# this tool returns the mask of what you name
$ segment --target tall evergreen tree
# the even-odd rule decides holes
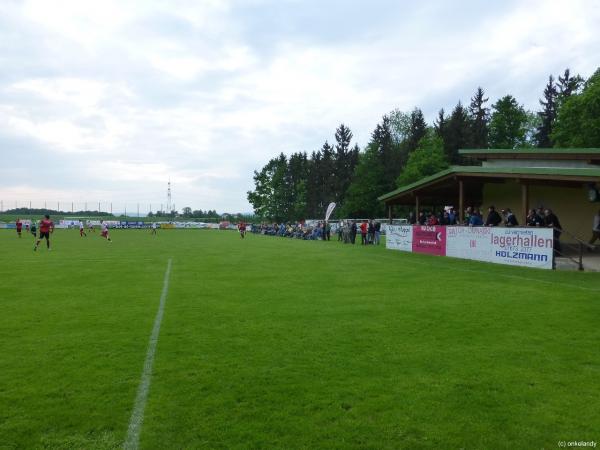
[[[288,161],[288,169],[286,179],[286,183],[291,187],[290,194],[291,194],[288,220],[295,220],[307,218],[307,190],[308,168],[308,161],[306,152],[299,152],[291,155]]]
[[[569,68],[566,68],[562,76],[559,75],[558,80],[557,86],[558,92],[558,101],[559,105],[566,101],[570,96],[578,93],[582,87],[584,83],[583,78],[579,75],[571,76]]]
[[[372,134],[371,142],[372,146],[376,148],[378,157],[383,167],[383,180],[385,188],[391,190],[395,187],[395,181],[400,171],[401,165],[400,153],[398,146],[394,144],[390,126],[390,120],[388,116],[384,116],[381,123],[377,125]]]
[[[407,149],[409,154],[417,148],[421,139],[425,136],[427,129],[427,125],[424,116],[420,108],[415,108],[410,115],[410,127],[409,134],[406,139]]]
[[[322,156],[320,151],[316,152],[313,151],[309,160],[307,182],[307,217],[318,217],[317,214],[321,200],[321,164]]]
[[[491,148],[508,149],[512,149],[522,145],[527,141],[528,122],[529,118],[523,106],[519,105],[516,99],[510,95],[506,95],[497,101],[492,107],[493,111],[490,122],[490,137],[489,139]]]
[[[553,147],[553,143],[551,136],[556,118],[557,114],[557,103],[558,91],[551,74],[544,90],[544,98],[539,100],[540,104],[543,108],[540,112],[537,113],[541,122],[535,133],[535,139],[538,147],[543,148]]]
[[[444,150],[450,163],[455,164],[460,161],[458,149],[467,147],[471,140],[470,135],[470,125],[466,109],[461,104],[460,100],[453,110],[449,118],[445,128],[446,130],[444,138]]]
[[[438,111],[438,116],[434,123],[434,129],[437,136],[443,139],[445,135],[446,131],[447,121],[447,117],[445,116],[445,112],[443,108]]]
[[[335,147],[335,176],[336,182],[333,200],[337,203],[342,203],[345,194],[349,186],[356,162],[357,156],[353,155],[353,151],[350,147],[353,135],[349,128],[342,124],[337,128],[335,135],[336,142]]]
[[[368,146],[363,153],[360,153],[359,159],[341,211],[344,217],[381,217],[384,211],[383,205],[376,199],[379,195],[390,190],[384,183],[384,167],[381,161],[379,144],[373,141]]]
[[[477,148],[487,148],[488,146],[490,111],[485,105],[489,99],[485,97],[484,90],[479,86],[471,100],[469,107],[470,134],[471,139],[470,146]]]

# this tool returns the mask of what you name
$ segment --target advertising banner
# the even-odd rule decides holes
[[[413,233],[412,226],[400,225],[384,225],[386,236],[386,248],[389,249],[412,252],[412,247]]]
[[[495,263],[547,269],[552,269],[553,253],[553,230],[549,228],[535,228],[494,228],[490,237],[491,257],[490,261]]]
[[[490,238],[494,229],[489,227],[470,227],[455,226],[447,228],[446,245],[446,256],[448,256],[465,259],[470,259],[491,262],[491,255]]]
[[[412,249],[413,252],[423,253],[441,256],[446,256],[446,226],[413,226]]]
[[[546,228],[516,228],[484,227],[447,227],[447,233],[446,256],[503,264],[548,269],[552,269],[553,241],[553,230]]]
[[[385,225],[386,235],[386,248],[390,249],[444,256],[517,266],[546,269],[552,269],[553,257],[553,230],[549,228],[466,227],[456,226],[421,226],[399,225]]]

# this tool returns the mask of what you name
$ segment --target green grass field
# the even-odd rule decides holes
[[[140,230],[113,231],[112,245],[96,235],[80,238],[77,230],[56,230],[52,250],[33,252],[31,238],[17,239],[15,230],[0,230],[0,449],[37,448],[91,449],[123,446],[157,310],[168,259],[172,258],[172,269],[140,439],[140,448],[258,448],[555,449],[561,440],[600,440],[600,275],[583,273],[539,271],[389,251],[384,249],[249,235],[243,242],[234,232],[201,230],[162,230],[156,238]]]

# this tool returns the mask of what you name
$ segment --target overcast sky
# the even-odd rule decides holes
[[[318,150],[325,140],[333,141],[335,128],[342,122],[350,127],[358,144],[364,146],[381,116],[395,108],[408,111],[419,105],[430,122],[442,106],[449,111],[459,99],[466,103],[478,85],[484,88],[492,101],[509,92],[529,109],[535,109],[549,73],[558,74],[567,67],[587,77],[600,65],[600,4],[597,0],[545,1],[406,1],[298,0],[96,1],[0,0],[0,197],[6,210],[17,202],[112,202],[117,211],[141,202],[143,210],[166,202],[167,180],[172,179],[174,204],[224,212],[251,211],[245,192],[253,187],[252,174],[276,154]]]

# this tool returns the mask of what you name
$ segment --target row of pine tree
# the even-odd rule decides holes
[[[282,153],[268,162],[261,170],[254,172],[255,190],[248,192],[248,199],[257,215],[265,220],[288,221],[322,217],[329,202],[336,202],[339,206],[336,212],[336,217],[380,217],[384,214],[383,205],[376,199],[380,195],[462,162],[458,150],[469,148],[495,148],[499,149],[565,147],[600,147],[600,69],[586,81],[579,75],[572,75],[568,68],[556,79],[550,75],[540,100],[540,110],[536,112],[527,111],[512,95],[506,95],[490,105],[483,88],[478,87],[466,108],[460,101],[448,116],[442,108],[432,126],[428,125],[421,110],[416,108],[410,112],[395,110],[384,116],[372,133],[369,143],[362,150],[356,143],[352,144],[353,134],[344,123],[337,128],[333,146],[326,141],[320,150],[311,153],[297,152],[288,157]]]

